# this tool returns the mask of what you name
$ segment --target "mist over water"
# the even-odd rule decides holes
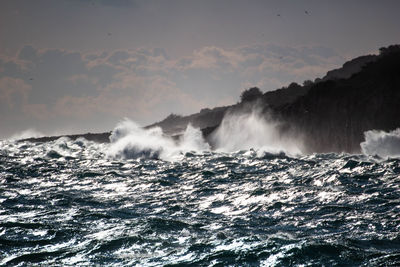
[[[156,127],[148,129],[144,129],[132,121],[125,119],[116,126],[110,137],[111,144],[108,149],[107,155],[117,158],[159,158],[165,160],[174,160],[179,159],[185,152],[195,152],[200,153],[211,150],[210,146],[204,139],[200,130],[193,127],[189,124],[184,132],[178,137],[174,138],[164,135],[160,127]],[[213,150],[220,152],[233,152],[243,150],[254,150],[259,156],[266,152],[275,154],[284,153],[290,155],[301,155],[302,141],[298,138],[296,139],[281,135],[278,130],[279,122],[268,121],[263,117],[257,109],[251,112],[245,113],[226,114],[220,125],[210,138],[213,145]]]
[[[35,138],[44,136],[44,134],[34,129],[26,129],[26,130],[16,133],[9,137],[8,140],[17,140],[29,138]]]
[[[173,160],[178,159],[185,153],[191,151],[199,152],[206,151],[210,149],[209,145],[205,142],[199,129],[195,129],[189,124],[179,140],[174,140],[172,137],[164,135],[161,128],[157,127],[145,129],[136,124],[135,122],[126,119],[119,123],[110,136],[110,143],[107,154],[112,157],[129,159],[140,158],[151,158],[155,159],[159,158],[165,160]]]
[[[367,155],[377,155],[384,158],[393,157],[400,157],[400,128],[395,130],[388,132],[378,130],[374,130],[368,131],[364,133],[365,141],[360,144],[363,153]]]
[[[268,120],[257,109],[253,109],[250,113],[234,113],[225,115],[220,126],[212,137],[214,143],[217,151],[231,152],[241,150],[245,150],[254,149],[260,152],[279,153],[283,152],[292,155],[297,155],[301,154],[302,143],[300,139],[291,138],[287,136],[283,136],[278,130],[279,122]]]

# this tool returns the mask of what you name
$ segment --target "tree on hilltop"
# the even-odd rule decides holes
[[[255,100],[261,97],[263,94],[261,91],[258,87],[253,87],[243,91],[240,96],[241,102],[250,102]]]

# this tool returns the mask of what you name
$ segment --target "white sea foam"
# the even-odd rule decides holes
[[[179,146],[181,150],[188,151],[206,151],[210,150],[210,147],[208,143],[206,143],[200,130],[200,129],[192,127],[190,123],[186,129],[181,139],[180,146]]]
[[[108,147],[106,153],[110,156],[118,158],[158,158],[166,160],[173,160],[180,156],[186,152],[201,152],[210,150],[210,146],[204,139],[200,130],[193,127],[189,124],[183,134],[178,138],[173,138],[164,134],[161,128],[157,127],[145,129],[132,121],[125,119],[117,125],[110,137],[111,144]],[[278,129],[279,123],[271,120],[266,120],[264,116],[255,108],[252,112],[233,114],[226,114],[219,128],[214,132],[210,138],[216,151],[225,152],[231,152],[254,149],[261,155],[266,152],[276,154],[283,152],[290,155],[296,155],[301,154],[301,150],[302,144],[299,139],[280,134]]]
[[[175,140],[171,137],[164,135],[160,127],[145,129],[132,121],[125,119],[117,125],[110,137],[111,144],[108,148],[107,154],[117,158],[158,158],[166,160],[172,160],[178,157],[183,153],[191,151],[200,151],[209,150],[209,145],[204,141],[200,130],[189,125],[179,140]]]
[[[391,157],[400,157],[400,128],[389,132],[378,130],[372,130],[364,132],[365,141],[360,144],[363,153],[367,155],[377,155],[384,158]]]

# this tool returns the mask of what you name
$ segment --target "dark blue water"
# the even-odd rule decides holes
[[[263,154],[247,151],[232,153],[219,153],[211,152],[182,154],[179,160],[167,161],[152,159],[117,159],[106,157],[107,146],[84,141],[60,141],[44,144],[0,142],[0,266],[7,266],[276,266],[400,266],[400,160],[375,158],[359,155],[331,154],[290,157],[283,154]]]

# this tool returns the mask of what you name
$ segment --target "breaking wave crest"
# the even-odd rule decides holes
[[[212,137],[218,151],[229,152],[240,150],[256,149],[260,154],[266,152],[275,154],[284,153],[291,155],[298,155],[303,153],[301,151],[302,143],[300,139],[283,135],[278,131],[279,122],[270,120],[266,120],[259,110],[253,109],[250,113],[226,114],[220,126]]]
[[[116,158],[126,158],[130,159],[139,158],[148,158],[168,160],[173,160],[178,158],[187,152],[192,152],[201,153],[205,151],[210,151],[210,146],[204,139],[201,130],[193,127],[189,124],[182,135],[173,137],[165,135],[160,127],[145,129],[132,121],[126,119],[117,125],[110,137],[111,144],[107,152],[108,155]],[[264,153],[297,155],[301,154],[300,143],[298,140],[281,135],[278,130],[278,122],[266,121],[258,111],[253,111],[249,113],[235,114],[229,114],[225,116],[221,124],[208,140],[213,144],[213,148],[218,152],[233,152],[243,150],[255,150],[260,157]]]
[[[212,145],[214,150],[218,152],[234,152],[242,150],[254,150],[260,157],[266,153],[279,154],[300,155],[302,144],[299,140],[280,133],[278,129],[279,123],[266,120],[258,110],[254,110],[246,113],[241,113],[227,114],[215,132],[208,138],[207,143],[204,139],[201,130],[193,127],[189,124],[183,134],[178,136],[173,137],[165,135],[160,127],[156,127],[147,129],[143,128],[134,122],[126,119],[119,123],[111,134],[110,139],[111,143],[106,154],[116,158],[148,158],[168,160],[176,159],[186,152],[194,152],[201,153],[205,151],[210,151],[209,141]]]
[[[275,155],[260,157],[253,151],[230,153],[222,152],[188,153],[180,160],[168,162],[163,160],[129,160],[105,157],[104,153],[123,141],[133,146],[151,147],[152,142],[140,143],[140,136],[154,135],[152,141],[159,142],[164,137],[159,130],[144,130],[125,120],[113,133],[113,144],[101,144],[83,139],[74,140],[63,138],[48,142],[27,142],[0,141],[0,266],[311,266],[400,266],[399,202],[400,196],[400,159],[375,160],[370,156],[329,153],[290,157]],[[185,134],[177,141],[193,147],[202,146],[199,130],[189,127]],[[179,147],[174,140],[168,139],[167,143]]]
[[[372,130],[364,132],[365,141],[360,144],[363,153],[367,155],[377,155],[384,158],[391,157],[400,157],[400,128],[389,132],[378,130]]]
[[[210,150],[209,146],[203,139],[201,131],[188,125],[186,130],[181,137],[174,138],[163,134],[162,129],[158,127],[148,129],[144,129],[134,122],[127,119],[119,123],[112,133],[110,137],[111,144],[108,150],[108,155],[118,158],[149,158],[169,160],[175,159],[183,154],[183,153],[191,151],[201,151]]]

